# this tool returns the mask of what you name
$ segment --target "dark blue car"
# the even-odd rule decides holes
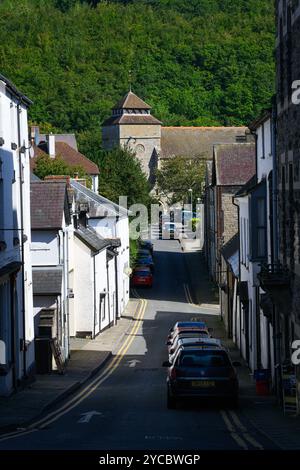
[[[163,366],[168,367],[167,384],[167,404],[168,408],[175,408],[178,399],[193,398],[206,398],[225,399],[231,407],[238,407],[238,400],[239,388],[237,374],[235,368],[240,363],[232,363],[226,349],[220,346],[204,346],[180,347],[172,363],[168,361],[163,363]]]

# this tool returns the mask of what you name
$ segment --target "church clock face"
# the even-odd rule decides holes
[[[145,152],[145,148],[143,144],[137,144],[135,148],[136,152],[140,154]]]

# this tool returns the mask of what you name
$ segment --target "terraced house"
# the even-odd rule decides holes
[[[32,285],[30,253],[31,230],[30,225],[30,201],[29,188],[30,182],[27,110],[31,103],[29,99],[16,89],[14,85],[0,74],[0,396],[9,394],[32,375],[34,368],[34,343]]]
[[[294,82],[300,79],[300,0],[289,1],[277,0],[277,25],[276,49],[277,67],[277,157],[279,192],[278,201],[279,221],[280,267],[273,267],[273,272],[270,276],[271,286],[274,290],[279,284],[285,299],[284,308],[280,308],[281,342],[280,347],[281,359],[290,365],[291,357],[291,344],[293,340],[300,338],[300,165],[300,105],[294,103],[292,99]],[[298,380],[298,393],[300,390],[300,382],[299,370],[297,370]]]

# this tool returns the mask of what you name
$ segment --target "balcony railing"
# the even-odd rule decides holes
[[[279,287],[289,287],[291,282],[291,274],[288,267],[284,266],[280,263],[275,263],[271,264],[262,264],[261,268],[261,272],[258,274],[258,278],[262,287],[266,289],[274,288]]]

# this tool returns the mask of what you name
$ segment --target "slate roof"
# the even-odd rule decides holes
[[[33,182],[41,181],[42,180],[31,171],[30,174],[30,181]]]
[[[241,197],[246,195],[251,191],[257,186],[257,177],[255,173],[248,181],[235,195],[235,197]]]
[[[31,229],[57,229],[62,228],[63,218],[64,213],[68,224],[70,215],[69,213],[67,196],[66,183],[63,181],[41,181],[39,182],[31,182],[30,187],[31,220]]]
[[[220,144],[214,146],[214,177],[217,185],[226,186],[234,186],[243,185],[256,173],[256,157],[255,144],[249,143],[237,143],[233,144]]]
[[[117,102],[113,108],[114,109],[142,109],[147,110],[151,109],[151,106],[150,106],[131,91],[129,91],[118,103]]]
[[[90,248],[95,252],[98,252],[110,246],[111,246],[110,240],[105,239],[100,236],[93,228],[88,226],[88,227],[79,226],[74,232],[77,237]]]
[[[55,136],[55,142],[63,142],[67,144],[75,150],[78,151],[78,148],[76,139],[75,134],[54,134]],[[39,139],[40,137],[40,141],[46,141],[46,135],[44,134],[40,134]]]
[[[230,267],[233,273],[237,278],[239,274],[239,233],[238,233],[228,241],[221,249],[221,253],[224,258],[226,262]]]
[[[75,180],[71,180],[71,186],[75,191],[75,202],[80,203],[89,202],[89,217],[103,217],[107,216],[114,217],[122,215],[127,216],[129,212],[124,208],[89,189],[81,184]]]
[[[55,142],[55,152],[56,156],[60,156],[69,166],[80,166],[84,169],[87,174],[92,175],[99,175],[99,169],[97,165],[82,154],[78,151],[73,148],[65,142]],[[30,159],[30,166],[32,171],[34,171],[36,164],[36,158],[40,156],[48,156],[47,150],[47,146],[46,142],[38,144],[40,146],[34,146],[34,158]]]
[[[201,157],[207,159],[213,159],[213,145],[219,143],[235,143],[237,136],[241,136],[245,137],[245,133],[249,129],[245,127],[162,127],[161,132],[161,147],[160,158],[165,159],[171,158],[175,156],[179,156],[191,158]]]
[[[154,125],[161,124],[161,122],[153,116],[149,114],[122,114],[124,115],[117,116],[113,116],[104,121],[102,125],[103,127],[122,124],[129,124],[127,125],[136,124],[141,124],[141,125],[145,124]]]
[[[58,295],[61,293],[62,285],[62,268],[53,267],[43,268],[38,268],[34,267],[32,270],[33,294],[36,295]]]

